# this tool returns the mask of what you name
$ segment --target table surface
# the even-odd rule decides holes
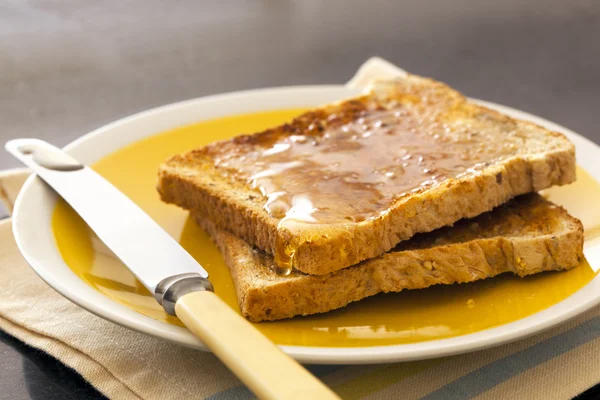
[[[346,82],[369,56],[379,55],[412,72],[442,80],[470,96],[508,105],[550,119],[600,143],[600,130],[597,122],[600,109],[600,2],[591,0],[499,1],[438,0],[425,2],[341,1],[179,1],[139,0],[124,2],[105,2],[62,0],[0,1],[0,141],[18,137],[39,137],[61,146],[93,129],[123,116],[170,102],[228,91],[271,86]],[[101,397],[74,373],[46,355],[27,347],[7,335],[0,334],[0,399],[30,399],[97,398]],[[18,166],[10,157],[0,153],[0,169]],[[592,398],[599,392],[593,388],[586,396]]]

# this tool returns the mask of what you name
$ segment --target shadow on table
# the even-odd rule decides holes
[[[107,399],[98,392],[77,373],[54,358],[43,352],[33,348],[10,336],[0,330],[0,347],[6,347],[2,353],[11,350],[19,354],[22,360],[22,372],[29,397],[33,400],[86,399],[94,400]],[[0,397],[6,396],[13,397],[8,393],[1,393]]]

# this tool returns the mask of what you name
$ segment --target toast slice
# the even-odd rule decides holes
[[[288,276],[278,275],[269,268],[273,260],[271,256],[254,248],[239,238],[219,228],[208,219],[198,215],[193,216],[219,247],[232,275],[242,313],[245,317],[254,322],[275,320],[330,311],[381,292],[397,292],[407,289],[420,289],[439,284],[465,283],[487,278],[510,271],[520,277],[545,271],[566,270],[578,266],[583,256],[583,227],[579,220],[571,216],[562,208],[534,193],[521,196],[491,211],[472,219],[464,219],[452,226],[421,234],[401,243],[389,252],[351,267],[322,276],[308,275],[293,270]]]
[[[308,112],[289,123],[263,132],[213,144],[169,159],[159,169],[158,189],[162,200],[209,217],[215,224],[274,256],[276,265],[286,274],[293,268],[308,274],[326,274],[380,255],[417,233],[431,231],[486,212],[518,195],[572,182],[575,178],[575,148],[564,136],[525,121],[516,120],[468,101],[465,97],[442,83],[412,75],[405,78],[375,83],[369,94]]]

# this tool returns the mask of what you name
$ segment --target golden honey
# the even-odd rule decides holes
[[[514,321],[546,308],[566,298],[590,281],[596,275],[584,261],[580,266],[570,271],[545,273],[523,278],[506,275],[476,283],[437,287],[391,294],[378,295],[325,314],[257,324],[259,329],[277,343],[288,345],[333,346],[345,347],[386,345],[418,342],[467,334]],[[281,110],[230,117],[204,122],[158,134],[117,151],[95,164],[93,168],[123,191],[183,245],[206,269],[218,295],[234,308],[238,309],[236,295],[228,269],[210,238],[181,209],[161,203],[155,189],[157,166],[172,155],[244,132],[255,132],[288,121],[304,110]],[[104,247],[81,219],[63,202],[58,202],[53,218],[53,227],[58,248],[69,267],[85,282],[108,297],[144,315],[173,324],[181,324],[176,318],[166,314],[154,299],[123,265]],[[580,168],[577,182],[572,185],[548,190],[544,193],[553,201],[566,207],[572,215],[582,219],[587,232],[598,232],[600,228],[600,210],[591,206],[600,202],[600,186]]]

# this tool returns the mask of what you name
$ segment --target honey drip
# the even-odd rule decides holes
[[[276,239],[276,248],[274,254],[274,264],[270,265],[270,269],[279,275],[286,276],[290,274],[293,268],[294,264],[296,248],[292,246],[282,237],[281,232],[278,232],[278,235]]]

